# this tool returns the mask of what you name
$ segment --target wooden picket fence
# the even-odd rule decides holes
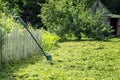
[[[4,44],[2,45],[2,49],[1,53],[2,52],[0,56],[1,59],[0,60],[5,61],[13,60],[24,59],[28,57],[34,55],[32,54],[36,54],[40,52],[39,48],[38,47],[30,35],[27,31],[28,30],[22,29],[24,30],[21,30],[15,27],[11,30],[10,34],[4,36]],[[36,30],[32,29],[30,30],[31,32],[34,36],[38,42],[41,42],[41,32],[40,30]]]

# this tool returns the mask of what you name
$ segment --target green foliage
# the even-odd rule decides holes
[[[8,11],[7,2],[4,0],[0,0],[0,12],[7,12]]]
[[[8,1],[4,0],[0,0],[0,27],[4,28],[6,33],[9,33],[12,27],[17,27],[21,25],[15,21],[13,17],[14,17],[17,12],[15,13],[9,9],[8,5]]]
[[[49,51],[53,49],[55,49],[55,48],[57,45],[59,39],[60,39],[57,35],[49,33],[49,32],[43,29],[42,30],[42,46],[45,50]]]
[[[49,0],[51,1],[48,1],[48,3],[44,4],[41,11],[42,22],[43,22],[46,27],[47,25],[47,27],[50,32],[54,32],[61,37],[64,37],[64,35],[69,33],[69,31],[73,32],[78,38],[82,37],[79,35],[81,31],[80,27],[79,27],[81,24],[81,16],[79,16],[83,13],[84,7],[84,5],[82,5],[82,2],[70,0],[71,1],[66,0],[56,1]]]
[[[5,29],[5,32],[8,33],[9,33],[12,28],[15,27],[22,28],[22,25],[15,20],[14,19],[12,15],[11,14],[1,13],[0,14],[0,26]]]
[[[83,17],[83,21],[82,26],[83,32],[87,37],[92,38],[99,40],[107,40],[110,36],[112,32],[113,31],[111,26],[107,25],[110,23],[107,23],[107,18],[102,17],[102,12],[101,11],[97,11],[95,15],[91,14],[87,12],[88,13],[84,14],[86,16]]]
[[[54,1],[50,0],[50,1],[47,2],[49,3],[44,4],[42,8],[41,16],[42,18],[42,22],[43,22],[46,27],[47,25],[47,27],[50,32],[54,32],[61,37],[63,38],[60,38],[64,40],[66,38],[66,34],[72,33],[74,35],[79,39],[83,38],[82,37],[81,34],[85,34],[88,37],[98,39],[105,39],[106,35],[109,35],[111,32],[111,27],[107,25],[108,24],[102,22],[101,16],[102,14],[95,13],[97,14],[95,15],[91,13],[85,9],[86,5],[85,7],[85,2],[76,1],[70,0],[71,1],[66,0],[58,1]]]
[[[59,40],[61,41],[64,41],[75,40],[77,39],[75,35],[70,31],[62,37],[63,38]]]
[[[40,15],[41,11],[40,10],[43,3],[44,5],[45,1],[46,0],[9,0],[7,1],[8,3],[9,8],[11,11],[15,10],[22,18],[22,20],[23,18],[25,22],[28,22],[32,24],[32,26],[36,26],[37,27],[42,26],[41,19],[37,17],[39,13]]]
[[[72,4],[72,5],[76,6],[76,3],[78,3],[82,1],[84,4],[85,2],[85,8],[89,8],[96,0],[68,0],[70,1],[64,0],[0,0],[0,10],[7,12],[9,11],[9,13],[13,13],[17,12],[22,18],[23,19],[25,20],[23,21],[29,22],[33,25],[39,27],[39,26],[43,26],[42,22],[41,21],[41,17],[38,18],[38,15],[41,14],[41,10],[42,4],[46,3],[50,3],[48,10],[48,14],[49,13],[49,9],[51,8],[51,10],[53,5],[53,9],[57,7],[52,4],[54,3],[58,5],[59,12],[58,10],[56,16],[59,15],[63,16],[64,18],[64,15],[68,9],[64,7],[67,5],[67,7],[69,7],[68,4]],[[119,14],[120,12],[119,7],[120,9],[119,3],[120,5],[120,1],[118,0],[101,0],[108,8],[108,9],[114,13]],[[53,10],[53,13],[57,11],[56,10]],[[46,18],[52,17],[54,16],[49,16]],[[63,12],[60,11],[60,9],[64,9],[62,10]],[[72,7],[71,8],[72,10]]]

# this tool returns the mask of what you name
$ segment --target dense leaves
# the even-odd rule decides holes
[[[49,51],[55,49],[57,45],[59,39],[60,39],[56,34],[52,34],[43,29],[42,30],[42,43],[39,43],[43,45],[41,46],[43,47],[45,51]]]
[[[0,0],[0,13],[3,12],[7,11],[8,9],[7,10],[8,6],[7,8],[7,2],[5,1]]]
[[[90,14],[85,10],[89,9],[89,8],[96,0],[62,0],[1,0],[0,3],[0,9],[1,13],[5,12],[5,17],[7,13],[8,14],[12,14],[13,16],[17,14],[17,15],[22,17],[22,18],[26,23],[30,23],[37,28],[42,26],[42,27],[46,28],[52,32],[59,34],[59,36],[64,37],[65,39],[65,34],[73,34],[80,39],[81,37],[81,33],[87,34],[86,33],[85,29],[87,29],[86,27],[94,26],[95,24],[98,25],[97,23],[100,21],[96,21],[98,22],[94,24],[94,20],[96,18],[90,18],[89,25],[91,26],[87,26],[85,25],[89,23],[88,22],[87,20],[88,18],[93,16],[86,16]],[[106,0],[105,1],[101,0],[108,8],[109,9],[114,13],[119,13],[119,5],[118,5],[120,1],[116,0],[110,0],[112,1]],[[42,17],[42,21],[41,23],[41,19]],[[109,3],[111,4],[106,4]],[[99,27],[101,26],[96,26]],[[109,30],[104,30],[107,31]],[[38,16],[39,14],[39,18]],[[12,21],[11,19],[10,21]],[[92,22],[93,24],[91,24]]]
[[[83,10],[84,10],[84,5],[83,5],[78,1],[76,1],[76,2],[72,0],[68,1],[67,0],[57,1],[51,1],[53,0],[49,1],[48,3],[44,4],[44,7],[43,5],[41,14],[42,20],[45,26],[47,26],[48,30],[52,31],[50,32],[55,32],[57,34],[62,37],[64,37],[65,34],[70,34],[68,33],[73,32],[75,34],[76,34],[77,37],[81,37],[80,34],[80,28],[79,28],[81,20],[81,16],[79,15],[81,15]]]
[[[0,27],[4,28],[6,33],[10,33],[11,29],[14,27],[23,28],[23,26],[15,20],[14,19],[12,15],[4,13],[1,13],[0,16]]]
[[[19,15],[23,18],[25,22],[30,23],[34,26],[37,27],[43,26],[41,22],[41,19],[36,16],[41,13],[41,9],[40,11],[42,4],[46,3],[45,2],[45,0],[9,0],[8,3],[10,9],[14,10],[19,13]]]
[[[0,10],[4,11],[8,8],[6,7],[9,7],[9,10],[12,10],[8,12],[13,14],[16,13],[20,15],[24,20],[26,22],[28,22],[37,27],[41,27],[42,26],[43,28],[43,23],[41,21],[41,17],[38,18],[38,15],[41,14],[41,10],[42,4],[47,3],[47,1],[50,1],[48,2],[52,1],[53,3],[60,2],[61,2],[62,4],[63,0],[2,0],[0,2]],[[119,6],[120,2],[119,0],[101,0],[107,7],[111,12],[118,14],[120,13],[120,9],[119,11],[120,5]],[[87,9],[88,8],[92,5],[93,5],[93,3],[97,0],[73,0],[73,3],[72,3],[75,7],[76,3],[76,2],[80,2],[82,1],[86,4],[84,5]],[[69,3],[69,5],[72,0],[66,2],[68,3]],[[65,2],[67,0],[63,1]],[[63,4],[64,6],[64,3]]]
[[[109,26],[106,24],[102,22],[101,15],[103,14],[98,14],[94,15],[87,10],[86,9],[85,3],[83,2],[76,1],[76,3],[74,0],[66,1],[68,0],[64,1],[66,0],[58,1],[51,1],[53,0],[50,1],[43,6],[41,11],[43,12],[41,12],[42,22],[43,22],[46,27],[47,25],[47,27],[50,32],[54,32],[61,37],[63,38],[61,39],[65,39],[65,35],[68,34],[72,33],[79,39],[81,39],[82,36],[81,35],[82,33],[86,35],[88,37],[98,39],[105,39],[105,34],[108,35],[110,34],[111,30],[110,26]]]

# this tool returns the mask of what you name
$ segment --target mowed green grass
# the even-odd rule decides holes
[[[42,60],[40,55],[33,56],[32,58],[31,58],[27,60],[24,60],[20,62],[13,64],[9,65],[6,67],[0,70],[0,80],[120,80],[120,38],[115,38],[117,39],[113,39],[107,42],[101,41],[74,41],[59,43],[59,47],[55,50],[53,50],[49,51],[49,55],[50,53],[53,57],[53,61],[51,62],[47,62],[43,57]]]

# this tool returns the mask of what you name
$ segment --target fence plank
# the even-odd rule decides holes
[[[14,28],[10,31],[12,32],[4,37],[5,41],[5,42],[2,48],[2,52],[3,56],[2,56],[5,61],[12,60],[23,59],[27,58],[27,57],[32,55],[38,53],[38,47],[27,31],[24,29],[22,31],[18,30],[20,29]],[[36,30],[36,31],[32,29],[31,31],[33,35],[34,35],[38,42],[39,41],[41,40],[41,32],[40,30]]]

